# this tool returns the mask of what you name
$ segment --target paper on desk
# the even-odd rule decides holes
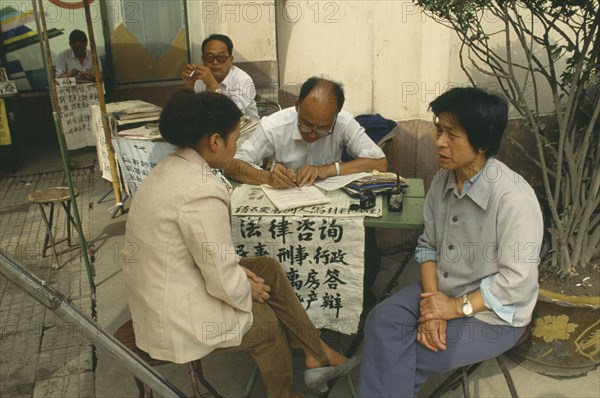
[[[325,191],[322,193],[331,201],[321,205],[313,205],[282,210],[277,209],[265,193],[260,186],[243,184],[235,188],[232,194],[231,199],[232,214],[238,216],[269,216],[273,215],[288,216],[292,215],[303,216],[336,217],[382,217],[382,195],[376,195],[376,206],[370,209],[354,211],[349,209],[350,204],[358,204],[359,200],[351,197],[341,190]]]
[[[261,188],[278,210],[287,210],[299,207],[323,204],[331,201],[331,199],[325,196],[319,189],[314,186],[304,186],[299,188],[295,187],[284,189],[277,189],[265,184],[260,186]]]
[[[325,179],[321,181],[314,182],[314,185],[318,187],[327,191],[330,191],[338,189],[354,181],[367,176],[371,176],[371,173],[365,172],[355,173],[346,175],[334,176]]]

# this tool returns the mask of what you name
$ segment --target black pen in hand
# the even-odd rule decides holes
[[[293,170],[294,172],[294,179],[292,179],[291,178],[292,182],[296,188],[301,189],[300,185],[295,181],[295,170],[288,167],[285,163],[274,160],[271,167],[271,171],[272,173],[277,164],[281,164],[284,167],[289,170]],[[286,176],[288,176],[287,174],[286,172]]]

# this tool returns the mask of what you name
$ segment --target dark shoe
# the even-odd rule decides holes
[[[309,389],[320,392],[324,392],[328,390],[327,382],[346,374],[360,363],[360,356],[356,356],[349,359],[345,364],[334,367],[332,366],[309,369],[305,370],[304,375],[305,384]]]

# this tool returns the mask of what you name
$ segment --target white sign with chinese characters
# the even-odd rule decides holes
[[[8,75],[5,68],[0,67],[0,98],[5,97],[11,96],[17,94],[17,90],[16,85],[14,81],[8,79]]]
[[[56,85],[61,87],[68,86],[74,86],[76,85],[76,81],[75,77],[66,77],[62,78],[57,78],[55,79]]]
[[[237,254],[243,257],[250,256],[269,256],[281,263],[288,278],[298,297],[314,324],[319,328],[326,328],[346,334],[356,333],[358,327],[363,301],[364,251],[364,232],[363,219],[356,217],[248,216],[234,216],[232,220],[232,234]]]
[[[94,136],[95,136],[98,159],[100,168],[102,172],[102,178],[108,181],[112,181],[112,176],[108,154],[109,150],[110,150],[106,141],[102,117],[102,111],[99,105],[93,105],[90,107],[91,111],[91,128]],[[125,101],[109,103],[105,104],[105,109],[108,115],[109,128],[113,136],[117,134],[116,127],[111,121],[112,120],[111,114],[122,111],[128,108],[134,107],[153,106],[153,105],[143,101],[135,100]],[[137,123],[137,120],[133,120],[132,123]]]
[[[72,150],[88,146],[93,146],[97,144],[91,128],[91,114],[90,105],[98,104],[98,96],[96,84],[91,83],[89,84],[81,84],[73,86],[56,86],[58,104],[63,132],[68,150]]]
[[[16,95],[18,91],[16,87],[16,85],[14,81],[6,81],[4,82],[0,82],[0,97],[2,97]]]
[[[141,183],[150,172],[161,160],[175,149],[176,147],[166,142],[155,142],[143,140],[137,140],[126,138],[113,138],[112,141],[116,156],[122,171],[130,195],[134,195]]]
[[[112,173],[110,167],[109,157],[108,153],[109,149],[107,143],[102,118],[102,113],[100,105],[93,105],[90,107],[91,117],[91,129],[96,141],[96,145],[99,167],[102,173],[102,178],[108,181],[112,181]],[[107,109],[110,104],[107,104]]]

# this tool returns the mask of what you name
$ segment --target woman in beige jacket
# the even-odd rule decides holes
[[[160,162],[143,182],[133,199],[126,226],[126,246],[123,267],[129,303],[138,347],[157,359],[183,363],[201,358],[216,350],[235,349],[249,350],[259,367],[270,397],[291,397],[292,379],[291,347],[301,348],[306,354],[305,382],[310,389],[325,390],[327,381],[347,372],[359,363],[358,357],[349,360],[326,345],[299,302],[279,263],[266,257],[239,260],[232,243],[230,219],[230,186],[218,169],[226,168],[235,154],[241,113],[233,102],[223,95],[210,92],[195,93],[186,89],[175,94],[165,106],[160,119],[160,131],[166,140],[177,146],[176,150]]]

